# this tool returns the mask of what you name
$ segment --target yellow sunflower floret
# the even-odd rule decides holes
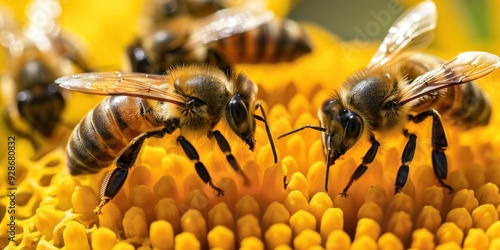
[[[280,161],[274,165],[272,151],[263,125],[259,123],[256,132],[257,146],[252,153],[244,143],[229,136],[232,151],[250,181],[246,183],[228,164],[223,153],[207,138],[193,141],[215,184],[226,192],[219,198],[198,176],[192,163],[172,140],[151,139],[143,148],[122,189],[97,215],[93,211],[99,202],[100,182],[104,173],[74,177],[67,172],[64,149],[58,148],[38,160],[31,160],[34,150],[25,139],[19,138],[17,145],[15,220],[9,210],[10,199],[3,184],[0,199],[0,247],[8,249],[350,249],[493,249],[500,248],[500,155],[500,136],[495,125],[500,122],[499,92],[491,85],[500,82],[498,71],[479,82],[489,94],[494,112],[490,126],[465,132],[446,126],[450,147],[446,152],[449,162],[447,182],[456,190],[451,195],[436,181],[430,158],[430,123],[424,123],[410,128],[418,135],[419,141],[408,180],[401,193],[394,194],[394,184],[406,140],[402,138],[388,138],[381,142],[381,150],[362,178],[355,182],[346,198],[339,195],[360,162],[370,143],[361,141],[330,168],[328,192],[324,186],[326,168],[320,132],[303,131],[275,142]],[[305,26],[315,46],[314,52],[293,62],[274,65],[238,65],[237,70],[243,71],[259,85],[259,96],[266,111],[272,134],[276,136],[307,124],[317,124],[317,109],[345,77],[368,62],[378,44],[368,44],[363,51],[353,50],[357,43],[343,41],[318,27],[310,24]],[[107,57],[102,63],[118,63],[117,50],[106,51],[105,46],[110,41],[103,41],[91,58]],[[67,117],[86,112],[78,109],[81,95],[68,104]],[[450,57],[465,44],[458,44],[440,55]],[[286,2],[276,13],[283,16],[292,4],[291,0]],[[438,46],[446,41],[446,32],[438,30]],[[438,12],[443,12],[454,3],[438,4]],[[85,8],[77,3],[70,2],[67,10]],[[70,26],[79,26],[67,16],[62,19]],[[105,25],[98,30],[114,30],[113,34],[120,31]],[[128,30],[119,37],[131,37],[134,31]],[[14,233],[9,233],[11,220],[15,223]],[[123,11],[136,14],[137,10],[129,7]],[[100,8],[112,9],[117,6],[106,4]],[[230,130],[221,128],[222,134],[232,134]],[[0,170],[0,178],[7,179],[6,173]],[[492,6],[498,6],[497,1],[486,1]],[[80,24],[87,33],[91,26]],[[487,43],[496,54],[499,49]],[[288,183],[285,190],[283,180],[285,176]],[[3,167],[7,159],[0,156]],[[88,39],[98,39],[90,35]]]

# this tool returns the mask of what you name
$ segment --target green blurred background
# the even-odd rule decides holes
[[[383,39],[389,27],[398,17],[404,10],[402,6],[406,7],[410,6],[417,1],[397,0],[352,0],[348,1],[342,0],[300,0],[289,14],[290,18],[298,20],[315,22],[327,28],[336,34],[348,40],[359,38],[359,34],[358,29],[363,30],[368,27],[374,30],[374,25],[370,26],[375,20],[380,26],[380,32],[373,32],[375,36],[369,36],[370,39]],[[457,7],[454,11],[458,11],[459,16],[469,20],[475,30],[477,38],[486,39],[492,35],[488,27],[488,15],[484,15],[487,11],[487,0],[452,0]],[[380,13],[390,13],[390,22],[378,22],[377,17],[384,16]],[[390,8],[395,5],[399,6],[398,12],[391,12]],[[435,0],[436,3],[449,1],[447,0]],[[500,14],[500,10],[496,11]]]

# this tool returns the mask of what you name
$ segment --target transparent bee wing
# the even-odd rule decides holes
[[[85,73],[62,77],[54,81],[61,87],[70,90],[99,95],[122,95],[138,97],[157,100],[176,104],[183,107],[185,100],[182,96],[175,93],[173,86],[169,79],[168,75],[161,75],[134,73],[106,72],[96,72],[94,73]]]
[[[266,4],[266,0],[217,0],[217,3],[221,6],[225,8],[242,7],[250,8],[252,9],[256,9],[265,8]]]
[[[406,11],[393,25],[389,30],[387,35],[384,39],[378,50],[373,57],[367,67],[372,67],[385,64],[393,60],[405,50],[411,47],[413,49],[426,47],[432,40],[433,36],[432,31],[435,29],[437,16],[436,7],[432,1],[425,1]]]
[[[402,94],[398,101],[401,106],[420,97],[440,89],[472,81],[482,77],[490,73],[494,70],[500,67],[500,58],[496,55],[485,52],[465,52],[460,54],[440,67],[429,71],[426,73],[418,77],[409,85],[403,89]]]
[[[190,50],[198,46],[234,35],[244,33],[272,20],[274,16],[273,12],[261,9],[252,9],[244,7],[237,7],[220,10],[211,15],[193,22],[191,31],[193,31],[183,47],[186,50]]]

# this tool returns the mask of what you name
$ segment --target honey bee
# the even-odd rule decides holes
[[[222,9],[210,15],[200,18],[196,18],[189,13],[182,11],[173,17],[162,20],[146,26],[145,30],[134,43],[126,49],[126,71],[148,73],[159,73],[175,64],[190,63],[207,63],[217,66],[223,70],[227,70],[237,63],[265,63],[288,62],[312,51],[312,46],[306,33],[296,22],[287,19],[281,20],[274,18],[273,12],[257,8],[249,8],[245,6]],[[225,30],[218,36],[212,36],[205,34],[215,27],[221,27]]]
[[[318,111],[320,126],[307,125],[284,134],[279,138],[306,128],[311,128],[322,132],[322,141],[326,158],[326,166],[325,189],[328,190],[328,171],[338,158],[343,155],[365,135],[372,144],[340,195],[345,197],[352,183],[363,175],[373,161],[380,145],[376,138],[394,131],[401,131],[408,140],[401,157],[402,164],[398,171],[395,183],[395,193],[400,192],[406,183],[409,172],[409,166],[412,161],[416,147],[416,136],[404,127],[410,122],[417,124],[429,117],[432,119],[432,164],[437,181],[452,194],[453,188],[444,182],[447,176],[447,161],[444,153],[448,145],[441,119],[449,121],[454,125],[466,129],[488,124],[491,114],[491,107],[487,96],[473,81],[488,74],[500,66],[500,57],[484,52],[464,52],[447,62],[433,56],[421,53],[403,53],[406,49],[426,46],[431,40],[436,23],[436,7],[432,1],[425,1],[410,9],[395,22],[367,67],[349,76],[336,93],[322,103]]]
[[[35,160],[59,145],[69,134],[69,129],[64,127],[70,125],[63,121],[61,117],[69,94],[58,88],[54,81],[59,77],[68,73],[75,73],[88,68],[75,46],[67,37],[62,35],[56,20],[61,11],[57,1],[35,1],[28,6],[28,19],[32,20],[25,26],[23,30],[19,29],[6,6],[1,12],[0,31],[0,41],[6,51],[8,71],[3,78],[2,88],[7,104],[3,119],[12,131],[30,140],[36,152]]]
[[[89,112],[75,128],[67,144],[67,164],[72,175],[88,174],[95,173],[115,162],[116,168],[105,175],[101,188],[101,201],[95,212],[100,213],[102,207],[117,194],[124,182],[130,169],[134,164],[144,141],[148,138],[161,138],[179,129],[181,134],[177,137],[177,142],[194,165],[199,177],[220,195],[224,195],[224,191],[214,185],[208,171],[200,160],[196,149],[184,136],[188,134],[203,134],[215,139],[233,169],[240,174],[248,181],[231,151],[229,144],[223,135],[213,128],[220,122],[227,123],[233,132],[253,150],[255,145],[254,134],[256,126],[255,119],[260,120],[265,124],[276,162],[277,158],[269,128],[262,108],[256,100],[257,86],[243,74],[232,73],[229,77],[216,67],[205,65],[187,65],[174,68],[165,75],[134,73],[87,73],[64,77],[56,80],[60,87],[81,92],[104,95],[110,95]],[[254,114],[259,107],[262,113],[262,117]]]
[[[142,14],[139,19],[139,23],[141,28],[139,31],[154,29],[157,24],[166,20],[170,20],[179,16],[189,16],[195,19],[208,16],[220,10],[229,8],[240,7],[247,9],[262,10],[266,8],[266,0],[249,0],[245,1],[237,0],[146,0],[143,6]]]

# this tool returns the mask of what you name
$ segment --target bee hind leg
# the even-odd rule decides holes
[[[397,175],[395,185],[395,193],[399,193],[402,189],[406,183],[409,172],[409,166],[413,158],[416,148],[416,135],[410,133],[405,129],[403,132],[404,136],[409,138],[409,139],[405,147],[401,158],[402,164],[399,169]]]
[[[347,192],[353,183],[355,181],[361,177],[366,171],[368,167],[367,165],[373,162],[374,159],[377,153],[380,143],[374,138],[375,137],[371,135],[370,140],[372,144],[370,148],[367,152],[363,158],[362,162],[356,169],[350,178],[349,182],[340,194],[343,197],[348,197]]]
[[[202,180],[209,185],[212,189],[216,191],[218,197],[219,196],[224,195],[224,191],[218,187],[214,185],[210,176],[204,164],[200,161],[199,156],[196,150],[192,144],[188,141],[186,140],[184,136],[180,136],[177,138],[177,142],[182,146],[183,150],[190,160],[195,164],[195,168],[197,173]]]
[[[443,181],[447,176],[447,162],[446,157],[444,153],[448,146],[446,136],[438,113],[435,109],[430,109],[419,114],[415,116],[409,115],[409,119],[415,123],[419,123],[423,121],[427,117],[431,116],[433,121],[432,124],[432,162],[435,175],[439,183],[444,187],[449,190],[449,194],[452,194],[454,191],[452,187],[448,185]]]
[[[161,130],[156,131],[146,132],[137,137],[130,143],[125,151],[121,154],[116,163],[116,167],[113,171],[109,171],[104,177],[102,184],[101,183],[100,203],[96,209],[94,209],[94,213],[101,214],[101,210],[103,206],[107,204],[111,199],[115,197],[125,182],[129,171],[131,167],[135,164],[137,157],[144,142],[148,138],[154,137],[157,138],[161,138],[167,133],[171,133],[171,129],[167,127]]]

